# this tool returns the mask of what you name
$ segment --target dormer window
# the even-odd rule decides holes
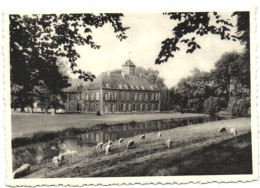
[[[118,85],[119,89],[122,89],[122,85],[120,84]]]
[[[141,89],[144,90],[144,86],[141,86]]]
[[[137,88],[135,89],[139,89],[139,86],[138,85],[134,86]]]
[[[151,90],[154,90],[154,87],[152,86],[150,86]]]
[[[107,83],[105,84],[106,88],[109,88],[111,86]]]
[[[129,86],[132,88],[130,89],[135,89],[133,85]]]
[[[128,89],[128,86],[126,85],[123,86],[125,87],[123,88]]]

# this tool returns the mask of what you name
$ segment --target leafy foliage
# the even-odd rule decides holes
[[[107,23],[111,24],[118,39],[122,40],[126,38],[125,32],[128,28],[123,26],[121,22],[121,18],[124,14],[58,14],[47,14],[21,15],[15,14],[9,16],[10,24],[10,53],[11,75],[11,83],[23,88],[18,92],[16,92],[18,102],[23,110],[24,105],[28,104],[28,93],[32,93],[39,84],[40,80],[44,81],[48,89],[54,94],[60,93],[61,89],[68,86],[68,75],[64,74],[58,61],[62,57],[67,59],[74,74],[79,74],[79,78],[92,81],[95,77],[95,75],[90,74],[77,68],[76,60],[81,57],[76,50],[76,46],[81,45],[88,45],[94,49],[98,49],[101,47],[93,41],[91,33],[93,28],[99,28]]]
[[[159,64],[167,62],[169,58],[173,58],[175,52],[181,50],[179,46],[181,42],[182,43],[186,44],[188,49],[187,48],[186,53],[193,53],[196,49],[200,49],[201,47],[196,41],[196,37],[189,38],[190,33],[201,37],[208,34],[219,35],[221,40],[232,40],[234,41],[239,40],[242,44],[246,44],[247,49],[249,46],[249,12],[235,12],[231,15],[237,17],[237,29],[236,36],[230,33],[232,27],[235,27],[229,21],[228,19],[224,19],[216,12],[170,12],[163,15],[167,15],[171,20],[179,22],[175,25],[172,31],[173,38],[166,38],[162,43],[161,49],[155,62],[157,64]]]

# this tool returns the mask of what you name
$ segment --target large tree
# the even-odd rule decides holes
[[[40,80],[44,80],[44,84],[53,79],[47,74],[43,76],[46,67],[51,67],[57,70],[56,63],[58,58],[65,57],[70,64],[70,67],[75,74],[78,73],[80,78],[86,80],[92,80],[96,77],[76,68],[77,66],[76,61],[80,56],[76,50],[76,46],[81,45],[89,45],[94,49],[101,48],[92,39],[91,33],[93,28],[97,28],[102,27],[105,23],[110,23],[114,29],[114,32],[118,34],[115,36],[121,40],[126,38],[125,33],[126,27],[123,27],[121,20],[122,14],[63,14],[55,15],[57,14],[20,15],[14,14],[16,15],[10,15],[10,53],[11,75],[11,83],[23,88],[16,94],[22,110],[27,103],[28,99],[28,93],[33,92],[35,86],[37,86]],[[62,85],[67,85],[67,80],[65,75],[64,84]],[[50,70],[48,73],[52,74]]]

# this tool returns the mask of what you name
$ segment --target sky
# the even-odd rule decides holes
[[[170,58],[167,63],[156,65],[155,60],[159,53],[161,48],[161,42],[168,37],[172,37],[172,30],[176,23],[167,16],[160,13],[139,14],[135,13],[127,14],[127,12],[122,20],[124,26],[130,27],[130,29],[126,31],[127,39],[121,42],[116,36],[111,25],[107,24],[100,28],[92,30],[92,36],[94,41],[102,47],[98,50],[91,49],[89,46],[78,46],[77,51],[81,57],[76,62],[81,70],[89,71],[97,76],[101,73],[109,70],[120,69],[122,64],[129,58],[133,61],[136,66],[141,66],[145,68],[150,68],[158,70],[160,72],[160,76],[164,78],[166,86],[169,88],[176,85],[180,79],[189,76],[191,72],[195,67],[203,71],[209,71],[214,68],[214,63],[220,58],[223,53],[233,51],[242,52],[244,47],[238,42],[229,41],[225,40],[221,40],[219,36],[209,34],[202,37],[196,36],[196,40],[201,47],[201,49],[196,50],[191,54],[186,54],[186,47],[180,45],[181,50],[176,53],[174,58]],[[220,15],[224,18],[229,18],[230,13],[223,13]],[[235,20],[230,20],[231,22],[235,23]]]

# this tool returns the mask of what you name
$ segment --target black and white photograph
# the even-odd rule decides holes
[[[8,42],[6,74],[8,92],[6,106],[10,124],[6,130],[10,158],[8,166],[8,178],[16,185],[39,185],[41,181],[48,185],[47,180],[53,185],[56,181],[62,184],[65,179],[80,178],[81,183],[94,178],[143,177],[150,178],[146,182],[162,182],[171,176],[170,182],[189,182],[191,177],[193,181],[202,180],[203,176],[209,176],[211,181],[220,181],[222,176],[226,181],[249,180],[257,179],[257,145],[255,98],[256,87],[253,69],[256,58],[251,54],[255,49],[252,38],[252,21],[255,11],[248,10],[179,12],[175,11],[155,12],[105,12],[93,13],[89,12],[33,13],[8,13],[5,20]],[[110,181],[117,183],[116,178]],[[132,179],[126,182],[136,182]]]

